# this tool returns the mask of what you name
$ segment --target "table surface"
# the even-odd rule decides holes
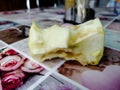
[[[103,25],[105,32],[105,52],[103,57],[104,57],[101,61],[103,61],[101,65],[105,65],[103,67],[97,66],[91,66],[89,65],[85,67],[80,65],[78,62],[74,61],[68,61],[57,59],[41,62],[34,61],[29,52],[28,43],[28,35],[29,31],[32,21],[35,21],[38,26],[42,28],[45,28],[51,26],[55,24],[61,25],[63,24],[64,12],[65,12],[64,9],[60,8],[50,8],[42,10],[38,9],[40,8],[34,8],[36,9],[32,9],[29,11],[25,10],[21,10],[9,11],[0,12],[0,40],[1,38],[0,45],[1,52],[2,52],[4,48],[10,48],[14,50],[30,60],[34,62],[44,68],[44,70],[38,73],[42,75],[34,74],[28,76],[30,77],[24,82],[22,86],[16,88],[16,90],[38,90],[43,86],[49,86],[55,84],[55,85],[64,84],[65,86],[65,83],[70,84],[74,89],[72,90],[88,90],[88,88],[86,86],[82,85],[80,79],[79,81],[79,76],[81,73],[81,69],[78,69],[78,71],[79,72],[75,73],[71,71],[70,70],[71,74],[70,75],[66,74],[67,72],[68,71],[64,72],[62,70],[66,68],[68,70],[72,69],[68,67],[71,67],[75,68],[83,68],[83,72],[85,68],[89,69],[102,71],[106,66],[113,64],[111,65],[116,65],[120,66],[120,15],[117,16],[110,13],[111,12],[105,9],[96,9],[96,17],[99,17]],[[117,56],[115,58],[119,59],[117,63],[112,62],[110,63],[109,59],[115,57],[113,56]],[[43,74],[45,75],[43,77],[42,73]],[[105,57],[107,55],[108,58]],[[53,82],[51,85],[51,81]]]

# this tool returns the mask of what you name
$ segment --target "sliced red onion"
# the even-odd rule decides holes
[[[91,90],[120,90],[115,87],[117,86],[113,84],[110,79],[112,79],[110,77],[104,74],[104,73],[97,70],[90,70],[83,72],[81,75],[81,80],[82,84]]]
[[[21,67],[21,69],[25,72],[31,73],[35,73],[39,72],[43,70],[42,68],[33,69],[29,69],[25,67]]]
[[[17,53],[15,50],[8,48],[4,50],[3,51],[2,53],[6,55],[16,55]]]
[[[0,60],[0,69],[3,71],[9,71],[14,70],[20,67],[24,62],[24,58],[20,57],[22,56],[17,55],[13,55],[11,56],[7,56]]]
[[[23,71],[31,73],[36,73],[41,71],[45,68],[42,67],[38,64],[30,60],[26,60],[24,64],[21,68]]]

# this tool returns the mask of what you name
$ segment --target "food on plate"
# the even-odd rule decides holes
[[[33,21],[30,31],[29,36],[29,49],[31,54],[34,59],[40,61],[44,61],[48,59],[50,60],[50,59],[58,57],[63,58],[66,60],[76,60],[82,64],[82,65],[86,65],[90,64],[93,65],[97,65],[102,57],[103,56],[104,46],[104,31],[101,23],[99,19],[97,18],[98,19],[91,20],[82,24],[78,25],[73,25],[72,28],[68,28],[61,26],[55,25],[51,27],[41,30],[43,29],[39,28]]]

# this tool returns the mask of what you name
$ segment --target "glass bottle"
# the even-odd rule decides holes
[[[93,9],[89,8],[89,0],[65,0],[65,12],[66,10],[64,18],[64,23],[78,24],[82,23],[91,19],[94,19],[95,15],[95,13]]]

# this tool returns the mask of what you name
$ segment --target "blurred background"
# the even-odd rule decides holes
[[[27,1],[29,1],[30,7],[31,8],[42,7],[46,7],[46,8],[50,6],[56,6],[61,7],[59,6],[64,6],[64,4],[65,0],[0,0],[0,11],[5,11],[16,10],[23,9],[27,9]],[[91,7],[106,7],[109,2],[111,2],[111,4],[114,4],[112,2],[115,0],[89,0],[90,3],[89,3]]]

